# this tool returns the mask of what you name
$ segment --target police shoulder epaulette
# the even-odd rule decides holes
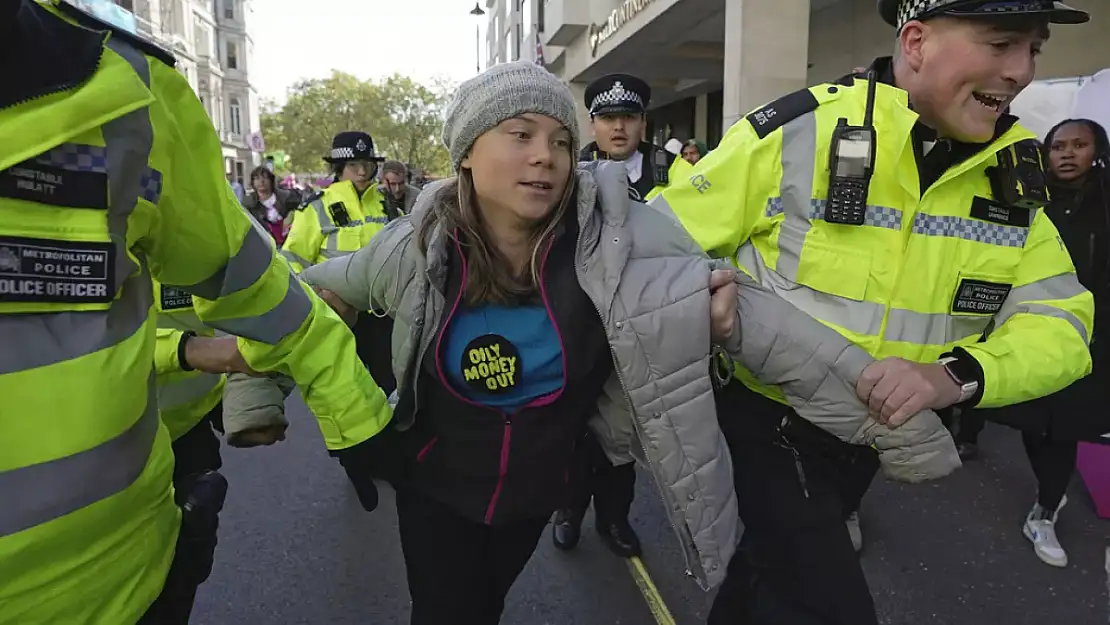
[[[766,138],[770,133],[793,120],[817,109],[820,104],[809,88],[805,88],[784,96],[769,104],[748,114],[746,118],[753,128],[760,139]]]
[[[300,211],[306,208],[324,195],[324,190],[318,190],[303,200],[300,204],[296,209],[296,210]]]
[[[140,35],[131,32],[117,25],[99,18],[67,2],[60,2],[56,6],[68,16],[74,19],[80,25],[96,31],[107,31],[111,33],[111,37],[123,40],[141,52],[157,59],[171,67],[176,66],[176,57],[169,51]]]

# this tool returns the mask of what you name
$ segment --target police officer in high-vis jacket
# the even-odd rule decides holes
[[[334,257],[352,253],[366,244],[388,221],[385,209],[385,199],[377,187],[376,176],[379,163],[386,160],[375,153],[373,140],[369,134],[359,131],[345,131],[334,136],[330,154],[323,159],[332,169],[336,180],[325,189],[306,199],[295,216],[288,236],[282,247],[282,254],[298,272],[307,267]]]
[[[330,153],[322,159],[332,168],[334,180],[328,187],[307,198],[295,214],[290,231],[280,251],[296,272],[329,259],[350,254],[367,244],[397,213],[387,209],[387,202],[376,181],[378,168],[385,158],[376,154],[372,137],[363,131],[344,131],[334,136]],[[283,439],[288,422],[284,409],[284,399],[293,389],[288,380],[280,378],[254,378],[234,373],[229,379],[223,414],[229,442],[237,447],[270,444]],[[358,353],[378,385],[388,394],[395,389],[391,358],[392,319],[384,314],[365,311],[360,313],[352,330],[356,337]]]
[[[357,476],[360,443],[377,433],[389,419],[385,396],[360,365],[347,329],[326,304],[297,281],[268,238],[243,211],[223,176],[219,142],[207,113],[167,52],[59,2],[19,0],[0,3],[0,196],[0,582],[0,625],[186,623],[196,586],[208,575],[214,542],[214,519],[226,484],[217,473],[205,473],[187,492],[173,492],[170,431],[160,423],[155,362],[156,331],[153,280],[190,293],[200,321],[241,338],[234,343],[179,339],[178,363],[209,372],[278,370],[312,389],[306,393],[328,445]]]
[[[1047,38],[1049,23],[1080,23],[1088,15],[1050,0],[881,0],[879,12],[898,32],[896,57],[876,59],[868,73],[804,89],[758,109],[731,127],[719,146],[696,165],[690,178],[665,190],[652,204],[672,210],[711,255],[733,259],[743,271],[880,359],[863,373],[857,391],[879,420],[897,425],[921,409],[1006,405],[1053,393],[1089,373],[1093,301],[1077,280],[1070,258],[1045,212],[1045,180],[1035,136],[1003,111],[1034,78],[1034,59]],[[873,601],[843,522],[866,490],[876,469],[875,451],[845,444],[796,416],[776,388],[760,387],[747,372],[737,370],[743,384],[728,384],[719,395],[719,419],[731,447],[739,509],[746,531],[709,618],[709,624],[875,625]]]
[[[585,105],[589,112],[595,140],[582,148],[578,160],[585,161],[605,159],[623,162],[627,169],[631,196],[639,201],[649,199],[672,182],[672,168],[676,160],[675,155],[645,140],[646,113],[651,97],[650,85],[638,78],[627,74],[610,74],[593,81],[585,89]]]

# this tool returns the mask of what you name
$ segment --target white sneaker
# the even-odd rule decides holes
[[[861,552],[863,545],[863,539],[860,524],[860,520],[858,511],[853,513],[846,519],[845,524],[847,529],[854,549],[857,553]]]
[[[1023,533],[1033,544],[1035,553],[1042,561],[1051,566],[1058,567],[1066,567],[1068,562],[1067,555],[1059,543],[1056,535],[1054,526],[1060,510],[1067,501],[1063,500],[1057,510],[1051,512],[1036,503],[1024,522]]]

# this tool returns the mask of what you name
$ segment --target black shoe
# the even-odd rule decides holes
[[[599,522],[596,528],[602,540],[611,551],[618,556],[624,558],[639,557],[642,552],[640,540],[626,519],[623,519],[619,522],[606,524]]]
[[[977,458],[979,454],[979,446],[975,443],[960,442],[956,446],[959,458],[963,461],[968,461]]]
[[[574,549],[577,545],[579,541],[581,532],[581,517],[575,516],[571,510],[561,509],[556,511],[553,521],[553,540],[554,544],[558,549],[566,551]]]

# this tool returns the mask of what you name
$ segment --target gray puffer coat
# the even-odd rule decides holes
[[[705,589],[719,584],[734,550],[738,531],[738,513],[728,448],[717,422],[709,365],[711,348],[709,276],[713,265],[684,229],[665,214],[628,200],[626,171],[620,164],[600,162],[581,165],[578,172],[577,216],[580,228],[574,264],[580,286],[596,307],[614,355],[615,373],[598,402],[598,414],[590,423],[613,458],[626,457],[634,440],[642,442],[641,454],[654,477],[685,554],[688,569]],[[415,235],[448,181],[431,184],[422,191],[411,215],[392,222],[365,247],[354,254],[307,268],[301,276],[306,282],[328,289],[359,310],[384,310],[395,319],[392,341],[394,371],[397,380],[421,380],[405,371],[427,355],[435,333],[423,330],[437,327],[448,306],[443,295],[448,274],[446,237],[438,225],[430,237],[427,254],[421,253]],[[411,428],[414,411],[397,416],[399,429]]]

